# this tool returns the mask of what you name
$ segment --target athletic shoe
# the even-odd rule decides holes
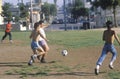
[[[109,68],[112,69],[115,67],[113,65],[109,65]]]
[[[37,59],[40,60],[40,55],[39,56],[38,54]]]
[[[10,41],[11,45],[13,42],[11,39]]]
[[[46,63],[45,59],[41,59],[41,63]]]
[[[31,58],[30,61],[28,63],[29,66],[31,66],[33,62],[33,60]]]
[[[29,60],[28,65],[33,65],[31,64],[36,61],[34,61],[34,56],[32,54],[30,61]]]
[[[40,54],[39,56],[38,54],[37,59],[41,62],[40,58]]]
[[[96,69],[95,67],[95,74],[98,75],[99,73],[99,69]]]

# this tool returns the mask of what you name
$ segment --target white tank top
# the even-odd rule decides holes
[[[41,29],[39,30],[41,34],[42,34],[45,39],[46,37],[46,36],[45,32],[43,28],[39,28]],[[44,40],[41,36],[39,40],[41,40],[39,41]]]

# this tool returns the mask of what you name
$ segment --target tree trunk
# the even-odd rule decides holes
[[[114,19],[114,26],[117,27],[118,27],[117,23],[116,12],[116,7],[113,7],[113,11]]]

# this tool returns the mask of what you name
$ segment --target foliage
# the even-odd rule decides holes
[[[42,5],[41,9],[42,11],[45,15],[46,20],[49,21],[49,16],[52,15],[52,16],[56,15],[57,9],[55,5],[56,4],[50,4],[46,2],[45,1],[44,5]]]
[[[77,19],[78,17],[83,16],[88,16],[88,10],[85,8],[81,8],[83,7],[79,8],[73,8],[71,13],[73,14],[73,18]]]
[[[113,9],[114,19],[115,27],[117,27],[116,14],[116,8],[119,4],[120,6],[120,0],[96,0],[93,2],[93,6],[98,7],[100,6],[103,10],[109,9]]]
[[[28,15],[28,11],[26,7],[22,2],[21,4],[19,4],[20,13],[20,17],[23,18],[24,18],[28,17],[29,13]]]
[[[111,7],[120,5],[120,1],[118,0],[96,0],[92,2],[93,6],[98,7],[100,6],[103,10],[105,10],[109,8],[113,8]]]
[[[15,20],[13,21],[17,22],[21,19],[20,18],[19,16],[15,16]]]
[[[72,17],[76,19],[76,20],[81,16],[88,16],[88,10],[87,9],[83,7],[83,3],[79,0],[75,0],[73,4],[71,5],[73,6],[68,9],[70,10],[71,8],[71,11]]]
[[[53,4],[51,4],[50,9],[50,15],[51,15],[55,16],[57,12],[56,6]]]
[[[56,5],[57,4],[57,0],[54,0],[54,4]]]
[[[10,10],[9,10],[12,5],[9,3],[4,3],[4,5],[2,7],[3,11],[2,14],[5,18],[4,21],[12,20],[12,14]]]

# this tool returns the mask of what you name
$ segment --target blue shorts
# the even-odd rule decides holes
[[[43,46],[47,43],[46,42],[45,40],[41,40],[40,42],[39,40],[39,45],[42,46]]]
[[[33,41],[31,43],[31,47],[34,51],[35,50],[40,47],[38,43],[39,42]]]

